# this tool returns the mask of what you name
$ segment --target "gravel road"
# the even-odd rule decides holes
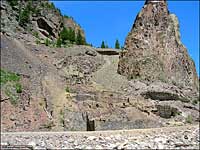
[[[82,132],[24,132],[19,132],[1,133],[1,145],[5,146],[14,145],[26,145],[34,148],[35,149],[199,149],[199,125],[193,126],[167,127],[162,128],[142,129],[126,130],[104,131]]]

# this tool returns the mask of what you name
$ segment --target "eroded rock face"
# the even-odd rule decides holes
[[[44,30],[48,32],[49,34],[50,35],[54,37],[55,37],[55,35],[52,31],[53,29],[52,28],[47,22],[44,18],[39,18],[37,21],[37,23],[39,28]],[[47,36],[49,35],[44,35]]]
[[[83,38],[85,38],[85,35],[83,30],[73,19],[69,18],[63,17],[59,9],[55,8],[55,7],[51,2],[47,1],[25,1],[17,2],[15,6],[13,8],[8,1],[2,1],[1,8],[2,17],[1,19],[2,27],[1,31],[6,33],[12,36],[14,36],[18,37],[16,33],[20,31],[26,32],[28,28],[32,33],[37,33],[39,38],[44,39],[48,38],[52,40],[54,40],[58,38],[59,37],[59,33],[62,31],[63,27],[70,28],[72,28],[75,32],[77,36],[79,30]],[[19,24],[20,16],[19,10],[24,11],[28,6],[31,7],[27,21],[25,23],[24,27],[23,27]]]
[[[73,29],[74,30],[76,35],[78,35],[79,30],[82,37],[86,37],[85,36],[84,30],[80,27],[80,25],[76,23],[73,19],[69,17],[70,18],[63,17],[63,19],[64,27]]]
[[[188,54],[187,50],[181,42],[180,39],[179,25],[177,17],[173,14],[169,13],[166,1],[152,1],[146,1],[146,2],[143,8],[137,17],[131,30],[126,39],[125,44],[125,50],[121,53],[118,68],[118,73],[122,75],[126,76],[130,79],[136,79],[148,81],[153,82],[159,80],[163,82],[173,84],[177,86],[184,87],[188,86],[193,88],[194,90],[198,90],[198,79],[197,74],[195,69],[195,65],[193,61]]]

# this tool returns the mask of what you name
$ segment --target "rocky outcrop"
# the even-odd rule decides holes
[[[173,14],[170,14],[168,10],[167,3],[165,0],[160,1],[148,0],[139,14],[138,14],[131,31],[126,38],[124,50],[120,56],[120,60],[118,66],[118,73],[122,75],[126,76],[130,79],[140,79],[138,80],[153,82],[158,80],[167,83],[175,85],[179,87],[191,87],[196,92],[198,88],[198,79],[197,74],[195,69],[195,65],[193,61],[188,54],[187,50],[181,42],[180,39],[179,25],[177,17]]]
[[[58,38],[60,33],[63,28],[64,27],[73,29],[77,35],[80,30],[81,35],[85,38],[85,35],[83,30],[72,18],[68,17],[69,18],[62,16],[62,15],[59,9],[55,8],[55,7],[52,2],[44,1],[23,1],[14,3],[7,1],[2,1],[1,4],[1,12],[2,16],[1,21],[2,25],[1,27],[1,31],[9,34],[14,35],[19,31],[28,32],[32,31],[31,32],[35,37],[37,33],[37,38],[41,39],[45,39],[48,38],[52,40],[54,40]],[[27,19],[24,21],[24,25],[20,24],[20,20],[21,20],[25,18]],[[29,10],[25,13],[23,13],[27,9]]]
[[[78,35],[79,30],[81,35],[83,37],[85,37],[85,35],[84,31],[79,24],[76,23],[72,17],[68,17],[64,16],[63,19],[63,23],[64,27],[73,29],[74,30],[76,35]]]

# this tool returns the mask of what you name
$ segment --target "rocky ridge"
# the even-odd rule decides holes
[[[125,43],[124,50],[121,54],[118,69],[118,73],[125,76],[129,79],[139,80],[142,82],[151,82],[160,81],[169,84],[174,85],[180,88],[190,88],[193,92],[198,94],[199,86],[198,82],[198,78],[193,60],[189,56],[186,47],[181,43],[180,36],[179,25],[177,17],[173,14],[170,14],[165,0],[157,1],[147,0],[144,6],[137,16],[132,28],[126,39]]]

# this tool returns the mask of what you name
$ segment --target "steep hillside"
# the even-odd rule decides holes
[[[56,41],[59,37],[61,32],[65,27],[67,30],[71,30],[75,32],[75,36],[78,36],[79,31],[83,39],[85,39],[84,31],[83,30],[73,19],[74,18],[64,15],[63,17],[59,9],[55,8],[54,4],[50,2],[46,1],[31,1],[33,0],[28,1],[22,0],[23,1],[12,0],[8,1],[2,1],[1,4],[1,30],[4,34],[6,32],[8,35],[17,37],[17,33],[21,33],[19,32],[31,34],[34,36],[34,41],[37,43],[46,42],[44,41],[48,39],[50,43],[51,42],[55,44],[56,44]]]

